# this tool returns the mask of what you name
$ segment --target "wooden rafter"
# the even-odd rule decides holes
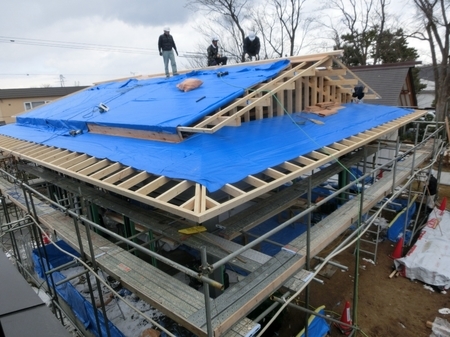
[[[220,193],[209,193],[204,186],[190,181],[173,179],[138,170],[106,159],[98,159],[83,153],[77,153],[66,150],[33,143],[4,136],[0,136],[0,148],[3,152],[48,168],[69,176],[166,211],[198,223],[203,222],[264,194],[324,164],[356,149],[407,124],[423,115],[425,111],[416,111],[410,114],[374,128],[360,133],[280,164],[274,167],[267,168],[258,174],[247,176],[238,183],[225,185],[220,189]]]

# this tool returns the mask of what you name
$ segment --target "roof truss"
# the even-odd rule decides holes
[[[289,58],[291,62],[290,66],[277,77],[248,89],[245,95],[210,115],[203,118],[190,126],[181,126],[177,128],[179,134],[202,133],[213,133],[226,126],[238,126],[243,122],[265,118],[270,118],[288,113],[303,111],[305,107],[327,102],[345,103],[350,102],[353,88],[359,84],[363,84],[366,88],[367,93],[365,97],[374,98],[379,95],[349,70],[345,66],[338,58],[342,55],[342,50],[320,54],[294,57]]]

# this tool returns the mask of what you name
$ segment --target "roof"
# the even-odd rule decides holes
[[[7,99],[26,98],[49,97],[56,97],[65,96],[84,89],[88,86],[74,86],[72,87],[57,87],[35,88],[11,89],[0,89],[0,99]]]
[[[351,101],[352,88],[361,80],[347,76],[348,71],[336,57],[340,51],[296,57],[285,60],[273,60],[195,71],[168,80],[159,78],[148,81],[121,81],[93,87],[82,92],[35,109],[17,119],[17,124],[0,127],[0,149],[24,159],[113,192],[200,223],[264,194],[354,150],[418,117],[414,111],[392,107],[363,104],[345,104]],[[340,110],[333,115],[324,118],[303,112],[308,106],[323,103],[338,102]],[[204,81],[203,86],[190,92],[180,93],[175,85],[194,76]],[[107,112],[100,112],[98,106],[100,102],[110,107]],[[218,78],[217,73],[226,69],[230,75]],[[374,97],[377,93],[369,87],[367,97]]]
[[[31,288],[19,272],[8,259],[2,251],[0,251],[0,268],[2,271],[0,274],[0,299],[0,327],[1,335],[7,337],[12,337],[16,336],[29,337],[66,336],[70,336],[69,332],[61,325],[45,304]]]
[[[38,107],[27,113],[17,117],[17,124],[40,126],[47,128],[50,124],[61,132],[64,130],[81,129],[87,133],[89,126],[98,127],[124,128],[133,131],[162,132],[166,134],[177,134],[177,126],[188,126],[242,95],[246,89],[262,82],[275,76],[289,65],[289,60],[281,60],[258,65],[239,65],[228,69],[228,75],[219,78],[217,69],[207,69],[173,77],[169,79],[163,78],[154,78],[143,80],[132,79],[106,83],[97,85],[53,103]],[[199,88],[185,92],[177,88],[178,83],[194,79],[200,79],[203,83]],[[107,108],[107,112],[99,108],[100,103]]]
[[[353,67],[349,69],[365,83],[378,93],[380,97],[377,99],[364,99],[365,102],[373,104],[393,106],[415,106],[416,98],[405,100],[409,102],[404,104],[400,96],[404,93],[410,93],[414,90],[407,85],[410,69],[415,67],[420,62],[406,62],[404,63],[397,63],[377,65],[373,65]]]

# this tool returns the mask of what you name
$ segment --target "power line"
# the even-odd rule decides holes
[[[31,45],[45,47],[54,47],[61,48],[78,49],[99,51],[118,52],[124,53],[147,54],[151,54],[156,55],[160,53],[155,49],[144,48],[126,47],[94,44],[80,43],[47,40],[33,39],[12,37],[0,36],[0,43]]]
[[[70,42],[36,39],[13,37],[0,36],[0,43],[13,44],[30,45],[44,47],[64,48],[69,49],[91,50],[96,51],[115,52],[135,54],[159,55],[158,49],[147,48],[127,47],[107,45],[94,44]],[[186,51],[184,55],[180,55],[179,57],[189,58],[204,57],[204,55],[197,52],[192,52]]]

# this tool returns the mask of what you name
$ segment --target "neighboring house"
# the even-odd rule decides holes
[[[77,86],[73,87],[56,87],[36,88],[14,89],[0,89],[0,123],[6,123],[6,124],[15,122],[15,116],[39,106],[55,100],[61,97],[68,95],[86,88],[86,86]]]
[[[364,98],[364,103],[381,105],[418,108],[418,106],[412,70],[419,62],[412,62],[396,63],[355,67],[349,68],[363,83],[373,89],[381,97],[377,99],[370,99]],[[384,158],[392,158],[395,154],[395,150],[389,149],[382,149],[379,153],[377,160],[377,164],[385,164],[388,160]],[[388,140],[396,141],[398,137],[398,130],[381,138]]]
[[[364,99],[364,103],[372,104],[393,106],[414,107],[418,106],[414,84],[412,69],[421,62],[413,62],[396,63],[377,65],[362,66],[349,68],[354,74],[360,78],[363,83],[367,85],[380,95],[380,99]]]

